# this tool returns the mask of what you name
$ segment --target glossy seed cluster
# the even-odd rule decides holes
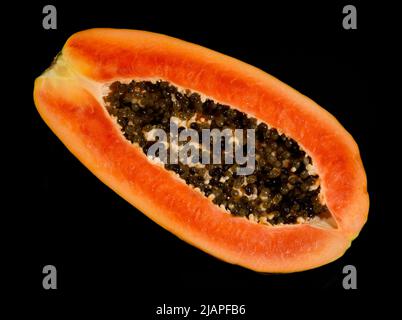
[[[109,115],[116,117],[122,132],[128,140],[140,146],[145,153],[155,141],[147,141],[145,134],[154,128],[160,128],[170,132],[170,119],[174,117],[181,120],[179,131],[190,128],[198,131],[201,138],[201,129],[256,129],[256,163],[254,173],[247,176],[236,175],[237,164],[209,164],[193,166],[182,164],[164,164],[165,168],[176,173],[188,184],[200,191],[217,205],[234,215],[246,217],[253,221],[269,225],[302,223],[327,211],[326,206],[321,204],[318,197],[320,189],[318,176],[314,174],[311,159],[299,146],[297,142],[254,118],[226,105],[220,104],[208,99],[203,101],[199,94],[188,91],[182,92],[167,82],[132,81],[128,83],[114,82],[110,86],[108,95],[103,98]],[[244,138],[244,151],[248,147]]]

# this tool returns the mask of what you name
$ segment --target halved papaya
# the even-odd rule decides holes
[[[328,263],[342,256],[366,222],[369,203],[366,185],[366,177],[357,145],[351,136],[334,117],[311,100],[268,74],[243,62],[197,45],[163,35],[143,31],[106,29],[92,29],[76,33],[70,37],[50,68],[35,80],[34,103],[45,122],[75,156],[105,184],[157,223],[189,243],[225,261],[261,272],[283,273],[306,270]],[[150,160],[138,143],[139,136],[131,128],[132,122],[141,123],[141,113],[155,120],[154,114],[163,114],[158,121],[165,121],[173,114],[156,111],[155,107],[177,106],[177,100],[186,101],[182,112],[187,113],[186,108],[208,106],[207,119],[216,124],[230,114],[235,114],[233,123],[244,121],[264,134],[256,148],[261,160],[266,155],[268,160],[259,165],[261,175],[254,175],[253,179],[239,177],[241,191],[252,195],[240,197],[233,189],[227,201],[218,189],[227,190],[224,174],[231,178],[236,175],[227,167],[214,169],[222,180],[215,180],[215,185],[195,188],[189,175],[183,178],[181,167],[167,167]],[[303,164],[309,158],[316,172],[307,179],[319,184],[319,189],[309,187],[297,174],[309,176],[305,170],[300,171],[295,165],[289,169],[289,163]],[[327,214],[308,215],[318,200],[322,203],[320,207]],[[219,193],[220,203],[208,197],[207,190]],[[210,112],[211,106],[224,111],[224,115]],[[143,103],[139,103],[134,96],[141,93]],[[301,219],[294,219],[301,212],[306,215]]]

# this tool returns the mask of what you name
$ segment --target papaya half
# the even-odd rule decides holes
[[[167,36],[144,31],[111,29],[90,29],[72,35],[49,68],[35,80],[34,99],[38,111],[45,122],[67,147],[89,170],[114,191],[157,223],[185,241],[222,260],[261,272],[279,273],[296,272],[321,266],[342,256],[367,220],[369,202],[366,177],[356,142],[334,117],[314,102],[267,73],[238,60],[197,45]],[[245,177],[235,171],[236,165],[205,164],[193,167],[180,164],[161,164],[149,158],[146,152],[150,146],[144,132],[154,127],[171,128],[173,117],[199,131],[203,128],[255,129],[255,173]]]

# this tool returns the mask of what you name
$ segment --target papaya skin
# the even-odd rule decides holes
[[[38,112],[50,128],[76,157],[96,176],[119,195],[160,225],[185,241],[222,260],[260,272],[281,273],[301,271],[321,266],[341,257],[359,233],[367,219],[369,204],[366,177],[356,142],[334,117],[314,102],[267,73],[240,61],[197,45],[163,35],[142,31],[114,29],[90,29],[75,34],[69,38],[53,66],[35,80],[34,99]],[[117,80],[162,79],[176,85],[197,92],[247,113],[271,125],[295,140],[312,158],[321,182],[321,192],[336,223],[336,228],[325,228],[309,224],[288,225],[272,227],[253,223],[245,219],[231,216],[163,168],[149,162],[143,152],[124,138],[115,122],[107,113],[102,103],[102,96],[105,85]]]

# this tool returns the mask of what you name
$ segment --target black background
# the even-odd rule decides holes
[[[81,295],[87,297],[132,296],[132,313],[141,312],[151,316],[157,304],[248,303],[249,317],[268,309],[272,311],[278,303],[289,306],[320,301],[331,304],[326,298],[335,296],[345,303],[380,292],[385,283],[382,246],[380,240],[384,235],[379,183],[376,174],[373,149],[377,142],[376,130],[378,123],[371,88],[372,84],[368,66],[381,59],[381,51],[376,46],[376,30],[373,26],[374,12],[366,5],[355,3],[358,11],[358,30],[342,29],[342,7],[350,2],[331,4],[269,2],[262,6],[248,2],[224,4],[195,2],[190,4],[118,2],[90,4],[54,1],[38,3],[25,9],[21,28],[13,29],[9,41],[19,62],[13,71],[20,84],[11,88],[20,108],[11,118],[23,120],[23,129],[15,133],[25,148],[16,150],[14,163],[22,165],[14,176],[12,187],[13,216],[17,218],[17,229],[11,239],[18,249],[15,258],[21,266],[24,277],[23,290],[41,298],[43,302],[67,301]],[[147,30],[162,33],[202,45],[245,61],[270,73],[314,100],[336,116],[358,143],[368,177],[371,205],[368,223],[343,257],[332,263],[313,270],[287,275],[264,275],[222,262],[183,242],[151,221],[95,178],[62,144],[39,117],[32,100],[33,82],[49,65],[70,35],[77,31],[94,27],[109,27]],[[357,267],[359,290],[347,291],[342,288],[342,268],[349,263]],[[48,264],[56,265],[58,272],[58,290],[45,291],[42,287],[42,267]],[[42,29],[42,7],[47,4],[55,4],[58,14],[58,30]],[[289,313],[293,308],[286,308],[282,310]]]

